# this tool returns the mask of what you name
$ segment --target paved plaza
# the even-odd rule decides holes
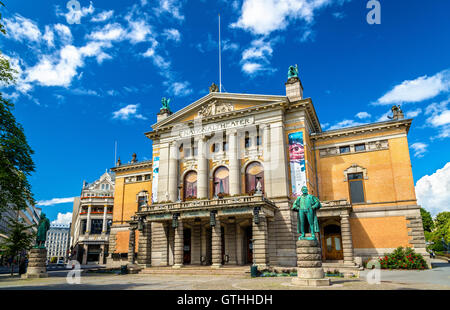
[[[112,274],[82,273],[80,284],[69,284],[66,280],[67,270],[49,271],[49,278],[39,279],[20,279],[16,276],[12,278],[6,275],[0,275],[0,289],[4,290],[29,289],[46,290],[50,289],[65,290],[88,290],[97,289],[120,290],[221,290],[288,290],[311,289],[338,290],[358,289],[365,290],[406,290],[411,289],[450,290],[450,264],[442,262],[435,261],[433,269],[422,271],[395,271],[381,270],[381,284],[369,284],[366,280],[367,271],[362,271],[359,279],[351,278],[331,278],[332,286],[323,288],[311,288],[292,286],[290,277],[251,278],[248,274],[242,275],[179,275],[175,274],[167,275],[151,275],[147,274],[123,275]]]

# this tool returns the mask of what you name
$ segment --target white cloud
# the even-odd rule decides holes
[[[275,71],[275,69],[269,67],[269,59],[272,55],[273,51],[272,45],[272,41],[267,41],[263,38],[259,38],[252,41],[250,47],[246,49],[242,52],[242,60],[241,58],[242,71],[247,74],[254,74],[263,71]]]
[[[245,73],[249,74],[249,75],[259,71],[263,70],[263,66],[262,65],[258,63],[247,62],[243,64],[242,69]]]
[[[63,10],[62,11],[58,5],[56,8],[56,15],[59,16],[64,16],[67,22],[78,22],[82,23],[81,18],[90,15],[94,13],[95,9],[93,5],[92,1],[90,1],[90,5],[87,7],[80,7],[80,10],[67,10],[65,5]]]
[[[177,82],[167,83],[166,81],[165,85],[168,86],[168,91],[171,95],[176,96],[182,96],[180,97],[186,96],[192,93],[193,91],[190,87],[190,83],[186,81],[184,82]]]
[[[362,125],[366,123],[358,122],[357,122],[353,120],[344,120],[340,122],[339,122],[334,125],[330,126],[327,130],[332,130],[344,128],[348,127],[352,127]]]
[[[54,33],[50,26],[46,25],[45,28],[45,33],[43,37],[43,39],[48,43],[46,44],[50,47],[53,47],[54,45]]]
[[[72,43],[73,37],[71,31],[66,25],[61,24],[57,24],[53,26],[55,30],[64,45]]]
[[[423,109],[419,108],[418,109],[405,112],[406,119],[407,118],[413,118],[418,116],[422,111],[422,110]]]
[[[179,42],[181,39],[181,35],[179,31],[176,29],[172,28],[170,29],[166,29],[163,31],[163,35],[169,40],[173,40],[177,42]]]
[[[133,44],[141,42],[146,41],[148,36],[152,33],[150,25],[146,23],[146,22],[142,20],[136,21],[131,21],[130,19],[129,24],[130,29],[127,35],[127,37],[130,41]]]
[[[91,21],[94,22],[103,22],[110,19],[113,15],[114,14],[114,10],[110,10],[108,11],[104,11],[97,14],[96,16],[92,17]]]
[[[426,175],[417,181],[415,188],[418,201],[418,204],[429,211],[433,216],[444,211],[450,211],[449,203],[450,199],[450,161],[441,169],[439,169],[431,175]]]
[[[72,212],[68,212],[66,213],[58,213],[57,218],[57,219],[51,222],[51,225],[57,225],[68,226],[71,224],[72,218]]]
[[[181,11],[182,1],[178,0],[159,0],[159,5],[155,9],[156,14],[159,15],[164,14],[168,14],[172,17],[180,21],[184,20],[184,15],[182,15],[180,11]]]
[[[425,111],[425,115],[431,115],[427,118],[426,123],[427,125],[438,129],[439,131],[438,136],[431,138],[432,140],[438,138],[446,138],[450,137],[450,110],[448,109],[448,105],[450,102],[450,98],[446,100],[439,103],[433,103],[428,106]]]
[[[416,157],[420,158],[424,156],[424,152],[425,154],[427,151],[428,145],[424,143],[418,142],[411,145],[410,148],[413,149],[414,153],[414,157]]]
[[[315,12],[320,9],[325,7],[333,3],[333,0],[244,0],[241,9],[241,14],[237,22],[231,24],[231,27],[240,28],[258,35],[269,35],[271,32],[284,29],[288,26],[290,22],[298,19],[310,24],[314,19]],[[338,1],[339,3],[343,1]]]
[[[40,41],[42,37],[42,34],[38,27],[37,23],[18,14],[15,14],[12,19],[5,18],[5,25],[7,32],[7,36],[13,38],[13,39],[21,42],[25,40],[25,41],[29,41],[36,42]]]
[[[445,70],[429,77],[425,75],[412,80],[407,80],[396,86],[381,97],[373,104],[377,105],[386,105],[395,103],[418,102],[431,99],[442,93],[448,92],[450,89],[450,70]]]
[[[119,23],[111,23],[113,24],[108,24],[106,25],[101,29],[93,32],[88,35],[88,38],[93,39],[91,40],[106,41],[119,41],[124,39],[126,32]]]
[[[356,117],[360,119],[370,118],[371,116],[372,115],[367,112],[360,112],[356,114]]]
[[[119,110],[112,113],[113,115],[113,119],[126,120],[132,119],[133,118],[145,120],[146,119],[148,119],[142,115],[138,113],[139,104],[131,104],[124,107]]]
[[[48,200],[42,200],[37,202],[37,205],[40,206],[50,206],[58,204],[74,202],[74,197],[69,197],[67,198],[55,198]]]

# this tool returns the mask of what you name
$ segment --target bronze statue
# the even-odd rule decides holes
[[[296,63],[295,67],[291,65],[289,68],[288,75],[288,79],[295,77],[299,78],[298,77],[298,67]]]
[[[213,84],[209,87],[209,91],[210,93],[215,92],[219,92],[219,88],[215,83],[211,83]]]
[[[402,106],[398,105],[399,106],[393,105],[391,109],[393,115],[391,116],[386,116],[390,119],[394,120],[403,119],[404,117],[403,110],[402,112],[401,107]]]
[[[302,195],[298,197],[295,201],[293,205],[293,210],[298,212],[297,221],[297,231],[300,235],[298,240],[316,240],[315,233],[319,233],[319,228],[316,210],[320,209],[321,205],[319,199],[313,195],[308,194],[308,190],[306,186],[303,186],[301,190],[302,190]],[[311,233],[311,237],[305,237],[305,221],[307,218],[309,225]]]
[[[170,111],[169,105],[170,101],[170,98],[165,98],[164,96],[161,101],[162,105],[163,106],[159,109],[162,110],[168,110]]]
[[[47,233],[50,227],[50,221],[46,217],[44,213],[41,213],[37,234],[35,248],[45,248],[45,242],[47,237]]]

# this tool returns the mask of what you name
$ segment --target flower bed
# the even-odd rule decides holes
[[[381,269],[394,269],[417,270],[423,270],[428,268],[427,264],[421,254],[417,254],[413,249],[409,248],[399,247],[391,253],[384,256],[378,259],[378,261],[381,265]]]

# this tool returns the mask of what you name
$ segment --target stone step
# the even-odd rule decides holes
[[[178,274],[195,275],[243,275],[250,274],[250,266],[244,268],[240,267],[230,267],[214,268],[208,267],[200,268],[188,267],[184,267],[177,269],[170,267],[152,267],[141,270],[140,274],[175,274],[180,275]]]

